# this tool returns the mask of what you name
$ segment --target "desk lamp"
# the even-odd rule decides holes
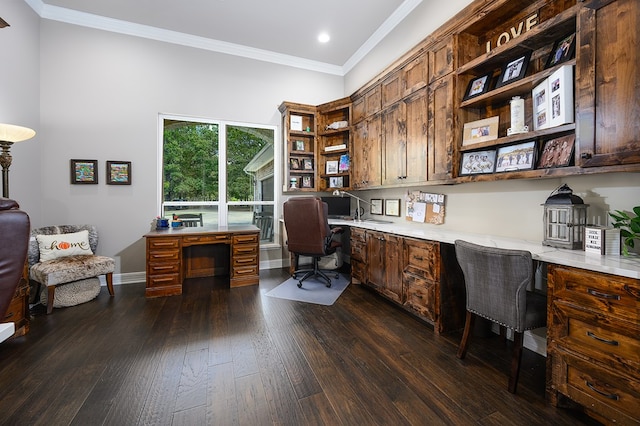
[[[345,191],[338,190],[334,190],[333,193],[334,196],[338,196],[342,197],[346,195],[355,199],[356,199],[357,204],[357,208],[355,217],[354,221],[355,220],[359,222],[362,221],[361,216],[360,203],[361,201],[365,203],[370,205],[371,203],[365,200]]]
[[[0,154],[0,164],[2,168],[3,191],[2,195],[5,199],[9,197],[9,168],[12,162],[12,158],[9,152],[10,147],[13,143],[27,140],[32,138],[35,134],[34,130],[24,127],[8,124],[0,124],[0,146],[2,150]]]

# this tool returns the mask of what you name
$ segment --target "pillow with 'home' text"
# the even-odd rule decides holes
[[[89,242],[87,229],[79,232],[74,233],[47,235],[35,235],[39,245],[40,257],[40,262],[68,256],[81,255],[93,255]]]

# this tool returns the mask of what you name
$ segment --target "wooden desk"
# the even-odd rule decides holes
[[[177,295],[182,293],[182,285],[185,278],[226,275],[230,276],[230,287],[234,287],[259,284],[259,228],[251,225],[221,227],[216,226],[171,228],[152,231],[144,235],[146,239],[146,297]]]

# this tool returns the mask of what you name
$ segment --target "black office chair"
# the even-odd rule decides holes
[[[478,245],[457,239],[455,245],[456,256],[464,276],[466,291],[466,321],[462,339],[457,354],[458,359],[463,359],[466,354],[476,315],[487,319],[500,325],[502,335],[504,335],[504,327],[514,330],[514,344],[512,356],[510,377],[508,387],[508,391],[515,394],[518,380],[523,343],[523,331],[546,326],[546,296],[526,290],[533,283],[534,271],[531,253],[527,251],[503,249]]]
[[[287,233],[287,242],[288,250],[295,255],[293,278],[298,279],[298,274],[304,274],[298,281],[298,288],[302,287],[302,282],[311,277],[318,277],[324,279],[327,287],[331,287],[331,280],[325,271],[319,269],[318,262],[324,256],[335,253],[336,249],[341,246],[341,242],[333,240],[333,236],[343,232],[341,227],[330,228],[327,217],[328,206],[318,197],[293,197],[284,203],[283,213],[285,226]],[[299,256],[307,256],[313,259],[311,268],[299,269]],[[336,272],[335,279],[339,276]]]
[[[185,214],[175,215],[176,219],[179,219],[185,227],[192,227],[203,226],[203,216],[201,212],[196,214],[192,213],[187,213]]]

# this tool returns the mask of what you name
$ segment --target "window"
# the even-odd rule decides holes
[[[279,151],[274,149],[276,126],[246,124],[160,115],[162,165],[159,180],[160,210],[163,217],[172,218],[187,214],[202,215],[204,225],[227,225],[254,224],[261,229],[261,244],[274,243],[274,216],[276,212],[275,169],[274,153]]]

